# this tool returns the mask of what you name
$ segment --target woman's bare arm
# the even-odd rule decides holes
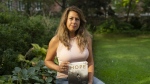
[[[92,40],[89,36],[88,40],[88,44],[89,56],[87,60],[88,64],[88,70],[89,80],[89,84],[92,84],[93,80],[94,70],[94,64],[93,57],[92,44]]]

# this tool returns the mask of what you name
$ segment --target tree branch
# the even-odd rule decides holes
[[[60,6],[62,7],[62,5],[56,0],[53,1],[55,2]]]

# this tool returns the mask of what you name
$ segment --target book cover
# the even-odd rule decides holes
[[[87,61],[82,61],[84,62],[74,62],[69,64],[68,75],[68,80],[69,84],[88,84],[88,65]]]

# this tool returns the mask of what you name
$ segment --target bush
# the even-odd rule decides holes
[[[100,24],[100,25],[96,27],[96,32],[94,33],[117,33],[121,32],[125,30],[129,30],[133,29],[133,26],[130,24],[126,22],[123,22],[116,19],[118,18],[109,18],[107,19]]]
[[[140,17],[134,17],[136,16],[132,17],[131,16],[130,23],[132,26],[133,24],[134,29],[139,30],[141,29],[142,25],[140,19]]]
[[[3,55],[1,55],[1,58],[0,65],[1,63],[0,68],[0,73],[1,75],[5,74],[6,75],[11,74],[11,72],[14,68],[15,67],[20,65],[16,62],[17,57],[16,57],[18,53],[12,50],[12,49],[8,49],[4,51]]]
[[[150,26],[149,21],[150,23],[150,17],[145,17],[147,18],[143,18],[141,30],[144,31],[150,31]]]
[[[17,68],[16,66],[12,72],[12,75],[8,75],[8,76],[3,75],[4,77],[0,79],[2,81],[6,83],[15,84],[27,84],[31,83],[31,84],[35,83],[46,84],[55,84],[56,71],[51,70],[44,65],[44,61],[43,61],[46,55],[47,46],[46,45],[42,47],[41,47],[37,44],[32,44],[33,47],[27,51],[25,55],[20,54],[17,56],[16,56],[14,63],[15,63],[16,61],[19,64],[21,64],[17,66],[16,64]],[[55,63],[58,64],[57,58],[56,60],[55,58]],[[8,65],[6,66],[8,67],[12,65],[10,64]],[[10,63],[13,63],[13,62],[10,61]],[[7,60],[11,60],[13,59],[9,59]],[[8,64],[7,62],[6,64]]]
[[[10,75],[6,75],[0,78],[1,81],[0,82],[4,84],[4,83],[7,84],[5,83],[14,84],[36,84],[34,83],[41,84],[55,84],[55,80],[56,72],[47,68],[44,64],[45,63],[41,60],[42,61],[39,61],[36,65],[32,67],[26,68],[15,67],[13,71],[11,72],[14,74]]]
[[[35,83],[49,84],[53,84],[55,83],[54,79],[55,81],[56,72],[49,69],[45,66],[43,61],[39,61],[41,62],[38,62],[35,66],[27,68],[26,70],[26,68],[22,69],[18,67],[14,67],[16,68],[13,70],[12,80],[14,83],[18,83],[19,81],[19,84]]]
[[[0,15],[0,17],[4,17],[2,18],[0,18],[0,40],[1,38],[0,45],[0,61],[2,64],[2,59],[4,59],[4,54],[6,54],[2,51],[6,51],[10,49],[15,53],[26,54],[26,50],[27,51],[33,46],[30,44],[34,43],[39,44],[41,46],[48,44],[49,40],[51,39],[55,32],[57,25],[59,21],[59,18],[50,18],[42,16],[33,16],[28,18],[28,17],[21,15],[17,13],[13,13],[1,12]],[[7,71],[1,71],[0,74],[4,74],[3,75],[11,73],[9,72],[11,71],[5,72]],[[8,66],[4,66],[0,68],[2,69],[0,70],[5,70],[5,67],[10,67]],[[9,61],[15,61],[17,60],[9,59]],[[19,56],[15,54],[14,57],[15,57]],[[19,63],[15,65],[19,65]],[[12,67],[14,68],[13,65]],[[16,61],[15,63],[17,63]],[[3,72],[5,73],[2,73]]]

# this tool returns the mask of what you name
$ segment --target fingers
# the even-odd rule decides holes
[[[68,70],[68,66],[69,62],[62,62],[59,66],[59,71],[62,72],[67,71]]]
[[[62,66],[59,66],[59,72],[63,72],[67,70],[66,67]]]

